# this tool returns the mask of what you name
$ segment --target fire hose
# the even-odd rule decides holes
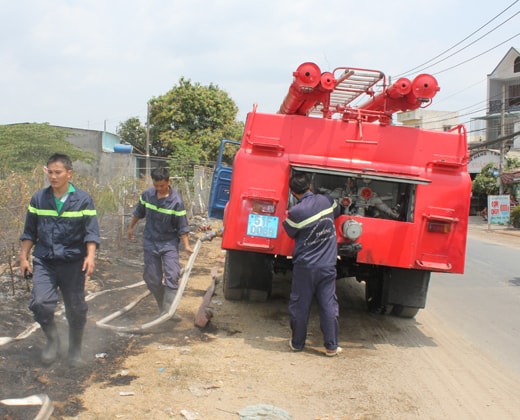
[[[0,347],[14,341],[22,340],[28,337],[35,331],[40,328],[40,323],[34,322],[27,328],[23,332],[19,334],[15,337],[0,337]],[[145,281],[140,281],[140,282],[126,286],[116,288],[112,289],[104,290],[92,293],[86,296],[85,300],[88,301],[100,295],[110,292],[123,290],[137,287],[143,285]],[[57,316],[61,315],[64,311],[63,305],[61,305],[59,310],[54,314]]]
[[[115,312],[96,322],[98,327],[119,332],[140,332],[146,330],[163,323],[173,317],[181,299],[193,266],[201,246],[201,239],[198,239],[193,251],[184,269],[183,275],[179,283],[179,287],[175,297],[168,311],[151,321],[137,326],[118,326],[109,324],[109,322],[119,317],[128,312],[138,304],[143,299],[151,293],[148,291],[137,297],[138,298],[123,308]]]
[[[25,398],[20,398],[6,399],[0,400],[0,403],[5,405],[12,406],[31,406],[42,405],[38,413],[34,418],[34,420],[45,420],[49,419],[54,410],[53,404],[49,397],[45,394],[36,394]]]
[[[138,298],[120,310],[96,322],[96,325],[101,328],[113,330],[121,332],[136,332],[145,330],[169,320],[174,315],[185,288],[194,263],[201,246],[201,241],[205,241],[212,240],[215,235],[211,235],[207,234],[200,239],[198,239],[193,252],[183,270],[183,275],[179,285],[179,289],[175,298],[168,312],[149,322],[136,327],[128,326],[114,326],[107,323],[133,309],[138,303],[150,294],[149,290],[138,296]],[[15,337],[0,337],[0,347],[14,341],[22,340],[28,337],[35,331],[40,328],[39,324],[35,322]],[[144,280],[130,285],[112,289],[104,290],[92,293],[85,297],[87,301],[106,293],[128,289],[138,287],[144,285]],[[63,304],[55,315],[61,315],[64,311]]]

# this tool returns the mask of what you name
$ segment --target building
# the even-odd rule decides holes
[[[135,158],[128,148],[124,149],[118,148],[121,142],[119,136],[105,131],[71,128],[65,128],[68,133],[66,140],[75,146],[94,155],[96,160],[91,164],[83,162],[74,162],[75,171],[83,175],[92,177],[100,184],[106,184],[111,182],[114,178],[124,176],[135,178],[136,165]],[[126,153],[117,152],[121,150]]]
[[[397,113],[397,121],[403,125],[418,128],[422,128],[430,130],[438,130],[447,131],[459,124],[458,113],[456,112],[442,111],[437,111],[420,108],[415,110]]]
[[[487,98],[488,108],[486,116],[484,117],[487,122],[486,134],[488,142],[504,136],[510,135],[520,130],[520,52],[512,46],[492,72],[488,75]],[[515,144],[515,147],[520,149],[520,144]]]
[[[520,137],[513,134],[520,131],[520,52],[512,46],[492,72],[487,75],[487,110],[486,115],[478,117],[472,120],[472,131],[477,131],[474,127],[479,126],[479,142],[471,141],[470,146],[473,155],[480,155],[483,150],[494,151],[500,155],[497,169],[503,166],[505,155],[518,157],[520,150]],[[495,157],[495,152],[489,155]]]
[[[66,140],[75,146],[94,155],[95,159],[93,163],[74,162],[74,168],[76,172],[82,175],[93,177],[98,184],[105,185],[115,181],[119,182],[124,179],[133,180],[147,176],[154,167],[167,165],[167,158],[161,157],[152,157],[134,153],[132,145],[122,144],[119,136],[105,131],[60,127],[68,131]],[[171,179],[179,182],[178,189],[183,197],[189,216],[198,215],[207,213],[212,174],[212,168],[197,165],[193,166],[194,175],[191,181],[192,186],[188,185],[187,179],[173,175]]]
[[[94,163],[74,162],[75,171],[83,175],[90,176],[94,178],[98,184],[107,184],[116,179],[126,178],[133,179],[145,176],[150,171],[147,171],[148,159],[150,167],[155,167],[165,163],[165,158],[149,157],[133,153],[133,146],[126,144],[122,144],[120,137],[115,134],[104,131],[63,127],[57,127],[67,130],[68,134],[65,139],[75,146],[85,151],[92,153],[95,157]]]

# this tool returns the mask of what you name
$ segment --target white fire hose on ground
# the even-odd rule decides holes
[[[49,419],[54,410],[54,407],[52,402],[46,394],[37,394],[24,398],[20,398],[6,399],[0,400],[0,403],[5,405],[12,406],[31,406],[42,405],[38,413],[33,420],[45,420]]]
[[[109,322],[119,317],[128,312],[138,304],[143,299],[150,294],[149,290],[138,297],[138,298],[123,308],[115,312],[96,322],[97,327],[120,332],[140,332],[146,330],[163,323],[173,317],[181,299],[193,266],[201,246],[201,241],[199,238],[196,243],[193,251],[184,269],[183,275],[179,283],[179,287],[175,297],[168,311],[151,321],[137,326],[122,326],[110,325]]]

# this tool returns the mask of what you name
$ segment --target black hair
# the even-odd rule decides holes
[[[151,178],[155,181],[169,180],[170,176],[169,169],[165,167],[158,167],[154,169],[153,169],[151,173]]]
[[[291,177],[289,183],[290,188],[293,193],[298,194],[302,194],[310,189],[310,178],[308,174],[304,172],[294,172]]]
[[[47,167],[51,164],[57,162],[61,162],[66,169],[68,170],[72,170],[73,168],[72,161],[70,157],[68,155],[59,153],[54,153],[48,158],[47,163]]]

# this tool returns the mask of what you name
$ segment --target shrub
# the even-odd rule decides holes
[[[516,205],[511,211],[510,216],[510,223],[516,228],[520,228],[520,205]]]

